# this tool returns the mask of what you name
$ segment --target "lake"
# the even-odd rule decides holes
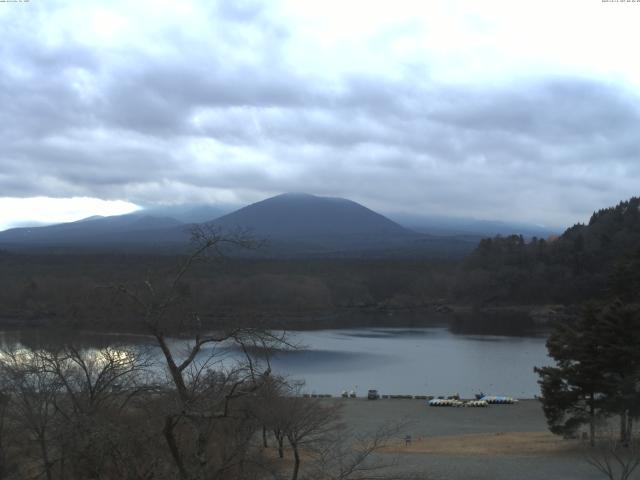
[[[381,394],[446,395],[457,393],[467,398],[481,391],[488,394],[507,395],[522,398],[531,398],[540,393],[533,367],[551,364],[546,352],[544,336],[517,336],[453,333],[447,326],[416,328],[362,328],[289,332],[290,340],[301,347],[296,351],[278,352],[272,360],[273,371],[293,379],[305,381],[304,392],[336,395],[345,390],[355,390],[359,396],[365,395],[368,389],[378,389]],[[36,347],[55,341],[49,332],[29,330],[0,332],[0,345],[5,348],[17,345]],[[144,345],[151,341],[147,336],[95,334],[80,335],[76,342],[85,347],[113,344]],[[179,348],[183,341],[174,340],[174,346]]]

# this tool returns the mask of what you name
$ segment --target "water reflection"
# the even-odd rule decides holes
[[[509,312],[494,312],[488,313],[480,312],[458,313],[454,315],[449,323],[449,328],[452,333],[459,334],[492,335],[503,336],[545,336],[547,332],[544,326],[537,325],[527,312]]]
[[[376,388],[383,393],[396,394],[444,394],[458,392],[467,396],[482,391],[530,398],[539,393],[532,367],[549,364],[543,337],[458,335],[443,326],[412,330],[412,334],[408,334],[406,329],[344,330],[330,330],[296,333],[310,352],[319,351],[324,352],[311,367],[297,360],[294,354],[278,353],[273,362],[277,370],[306,380],[308,390],[317,393],[336,393],[359,384],[361,395],[369,388]]]
[[[404,329],[388,328],[386,329],[374,328],[368,331],[352,331],[348,330],[340,333],[341,335],[362,338],[385,338],[405,336],[413,337],[433,334],[435,330],[426,328],[418,329]]]
[[[532,367],[549,364],[543,336],[460,334],[447,327],[412,327],[306,331],[292,332],[291,342],[302,346],[294,351],[274,351],[271,363],[275,373],[306,382],[308,392],[339,394],[342,390],[355,388],[362,394],[374,387],[384,394],[425,394],[440,395],[458,392],[465,396],[471,396],[478,391],[530,398],[539,393]],[[154,345],[152,337],[141,335],[128,335],[36,330],[0,332],[0,344],[4,349],[19,346],[38,349],[63,344],[72,344],[79,348],[98,348],[114,344],[148,350],[159,370],[163,367],[162,354]],[[218,369],[243,357],[242,352],[229,343],[207,346],[200,354],[202,359],[215,355]],[[189,341],[181,339],[171,339],[171,346],[178,358],[186,356]],[[258,348],[252,353],[261,354]]]
[[[0,331],[0,348],[9,349],[17,344],[32,349],[55,349],[63,345],[73,345],[79,348],[93,348],[97,349],[115,345],[131,346],[154,345],[154,339],[148,335],[94,332],[65,329],[27,329],[23,330],[12,330]]]

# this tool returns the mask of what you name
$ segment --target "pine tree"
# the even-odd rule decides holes
[[[616,300],[602,310],[598,317],[597,334],[603,348],[598,360],[606,381],[608,393],[605,403],[606,410],[611,414],[616,414],[620,416],[620,441],[624,444],[628,444],[631,440],[633,419],[640,416],[640,310],[636,305],[624,304],[621,300]]]
[[[589,424],[590,444],[594,445],[596,424],[598,417],[604,414],[604,399],[609,385],[598,361],[602,346],[597,334],[598,315],[595,309],[591,307],[586,309],[583,315],[557,325],[547,341],[548,354],[556,361],[556,366],[534,368],[540,377],[538,382],[541,386],[543,409],[551,432],[568,437],[573,436],[582,425]]]
[[[640,299],[640,248],[632,254],[624,257],[620,259],[614,264],[612,273],[610,274],[609,281],[610,285],[608,294],[627,303],[636,302]]]
[[[558,325],[547,341],[548,354],[556,361],[556,366],[535,368],[540,377],[539,383],[541,387],[543,408],[550,430],[554,433],[572,437],[581,425],[590,425],[590,444],[594,444],[597,417],[620,416],[620,439],[623,444],[629,444],[634,419],[640,417],[640,309],[636,306],[616,300],[603,308],[590,307],[579,317]]]

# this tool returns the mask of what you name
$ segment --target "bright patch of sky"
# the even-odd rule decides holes
[[[127,214],[136,211],[139,207],[131,203],[119,200],[111,201],[85,197],[63,198],[32,197],[26,198],[16,198],[0,197],[0,230],[16,227],[33,226],[58,223],[70,222],[96,215],[106,216]]]

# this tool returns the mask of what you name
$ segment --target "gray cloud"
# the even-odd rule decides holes
[[[36,30],[22,11],[3,40],[0,70],[0,122],[0,192],[5,196],[62,196],[83,195],[140,202],[215,200],[220,192],[235,192],[238,202],[257,200],[269,194],[292,190],[349,197],[386,211],[512,219],[560,225],[586,218],[592,210],[637,193],[640,111],[637,95],[619,86],[583,77],[541,75],[526,81],[506,81],[500,85],[452,86],[432,81],[417,67],[393,77],[366,71],[324,76],[292,61],[286,52],[293,40],[286,25],[273,18],[265,4],[222,2],[207,10],[213,34],[202,32],[206,39],[171,30],[161,34],[160,54],[152,55],[134,45],[129,49],[93,46],[71,39],[53,45]]]

